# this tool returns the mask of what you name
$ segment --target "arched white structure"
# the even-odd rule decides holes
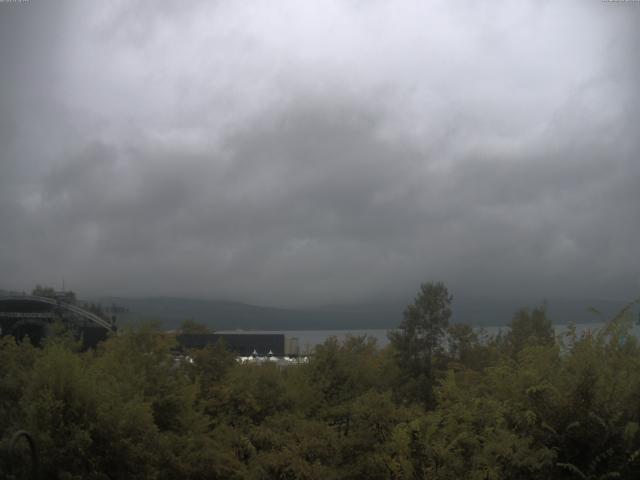
[[[40,303],[54,306],[73,313],[93,323],[110,331],[115,331],[115,330],[112,324],[102,318],[75,305],[56,299],[45,297],[29,295],[10,294],[0,296],[0,302],[7,301],[27,301]],[[28,312],[25,317],[29,316]],[[1,311],[0,316],[2,316]]]

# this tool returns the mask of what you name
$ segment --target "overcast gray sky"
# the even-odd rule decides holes
[[[36,282],[60,286],[61,280],[82,295],[180,295],[232,299],[268,305],[299,306],[392,299],[414,294],[422,280],[444,280],[455,295],[483,297],[591,297],[632,299],[640,290],[640,2],[564,1],[287,0],[261,1],[34,1],[0,4],[0,289],[30,289]]]

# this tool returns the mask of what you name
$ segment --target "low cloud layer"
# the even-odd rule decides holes
[[[85,295],[188,295],[284,306],[298,306],[391,299],[412,295],[421,281],[442,279],[460,295],[493,298],[579,297],[632,298],[640,289],[640,66],[637,53],[640,6],[631,2],[426,2],[422,1],[234,2],[61,2],[56,5],[34,1],[0,5],[0,288],[30,289],[34,283],[65,284]]]

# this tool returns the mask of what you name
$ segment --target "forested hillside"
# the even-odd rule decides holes
[[[552,479],[638,478],[640,470],[640,346],[637,338],[628,335],[633,319],[628,308],[609,321],[602,330],[578,337],[572,330],[557,339],[543,308],[517,311],[505,336],[480,339],[468,325],[449,325],[451,298],[442,284],[424,284],[414,303],[405,310],[403,320],[389,347],[380,350],[370,338],[350,338],[340,345],[334,338],[319,346],[309,362],[280,370],[272,365],[241,365],[220,344],[190,353],[193,363],[172,354],[176,340],[149,324],[121,332],[93,351],[79,352],[77,343],[61,331],[40,349],[6,336],[0,340],[0,431],[4,436],[0,446],[2,478],[11,478],[17,463],[7,455],[8,434],[22,428],[32,432],[40,453],[41,478],[94,479]]]
[[[165,329],[176,329],[184,319],[191,319],[207,325],[210,329],[305,330],[375,329],[393,329],[402,318],[403,307],[410,299],[385,302],[374,302],[345,305],[331,305],[320,308],[305,308],[293,309],[258,306],[239,302],[176,298],[142,298],[96,297],[88,300],[106,307],[112,305],[123,307],[126,313],[118,314],[118,324],[123,325],[133,325],[150,320],[160,322]],[[533,299],[515,300],[509,299],[493,300],[457,297],[452,314],[452,321],[477,326],[504,326],[509,322],[514,311],[523,306],[539,304],[543,299]],[[545,302],[550,319],[555,323],[585,323],[600,322],[625,306],[623,301],[595,299],[553,299]],[[591,309],[599,311],[602,315],[594,314]]]

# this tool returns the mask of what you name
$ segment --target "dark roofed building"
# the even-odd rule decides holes
[[[251,356],[255,353],[259,356],[266,356],[271,352],[273,356],[282,357],[285,355],[285,338],[284,334],[255,334],[247,333],[233,334],[221,333],[219,334],[181,334],[177,336],[177,340],[181,347],[189,349],[194,348],[202,348],[210,344],[214,344],[221,340],[225,343],[226,348],[240,356]]]

